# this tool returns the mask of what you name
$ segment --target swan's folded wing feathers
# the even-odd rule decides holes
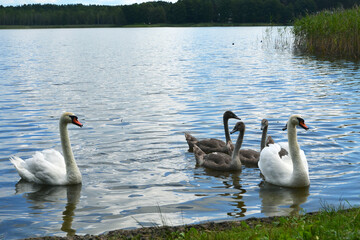
[[[57,185],[63,183],[66,176],[66,170],[65,165],[63,158],[60,153],[54,150],[45,150],[41,152],[36,152],[33,157],[25,161],[27,165],[26,168],[33,174],[36,179],[34,182],[39,183],[48,183]],[[59,161],[63,161],[62,163]]]
[[[219,152],[214,152],[216,153],[212,153],[208,154],[205,156],[203,165],[204,167],[216,170],[224,171],[231,170],[230,168],[229,170],[229,166],[231,162],[232,161],[230,156],[227,154]]]
[[[279,142],[278,145],[279,143],[280,147],[284,149],[288,152],[289,152],[289,146],[288,142]]]
[[[225,148],[226,151],[226,146],[225,142],[222,141],[217,139],[212,138],[210,139],[205,139],[200,141],[196,143],[197,146],[202,149],[205,153],[218,152],[223,152]]]
[[[261,171],[265,178],[265,180],[270,182],[271,183],[275,184],[276,183],[271,181],[274,179],[278,180],[282,179],[286,180],[292,173],[292,164],[291,159],[287,156],[280,158],[278,154],[281,148],[280,145],[276,144],[271,144],[270,146],[265,148],[261,151],[261,155],[259,163],[259,167]]]
[[[58,167],[62,169],[65,169],[66,167],[64,158],[60,152],[54,149],[47,149],[43,151],[42,152],[43,156],[44,154],[44,159],[49,162]]]

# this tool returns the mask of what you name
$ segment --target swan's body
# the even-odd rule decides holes
[[[241,120],[240,118],[235,115],[232,111],[226,111],[223,115],[223,120],[225,135],[226,142],[217,139],[211,138],[210,139],[198,140],[190,134],[189,133],[185,133],[185,137],[189,147],[189,152],[192,152],[193,150],[194,145],[197,145],[202,151],[206,153],[217,152],[221,152],[225,153],[230,154],[231,151],[229,151],[228,146],[230,146],[226,143],[231,142],[231,140],[228,127],[228,120],[231,118]]]
[[[200,166],[211,169],[221,171],[236,171],[241,170],[242,165],[240,159],[239,151],[244,137],[245,126],[243,122],[238,122],[235,126],[231,133],[239,131],[239,135],[236,142],[234,150],[231,156],[227,154],[219,152],[215,152],[207,154],[202,151],[197,145],[194,145],[194,152],[197,163]],[[228,141],[228,146],[230,143]]]
[[[287,187],[304,187],[309,186],[310,182],[309,177],[308,165],[305,154],[300,148],[297,141],[297,137],[296,126],[299,126],[307,130],[308,128],[305,124],[303,119],[298,115],[291,115],[287,123],[288,135],[288,144],[270,144],[261,151],[260,158],[258,165],[263,176],[266,181],[275,185]],[[283,147],[290,153],[287,155],[280,157],[279,153]]]
[[[63,155],[54,149],[50,149],[35,153],[32,158],[27,159],[25,161],[18,157],[13,156],[9,159],[14,165],[18,172],[21,178],[29,182],[32,182],[40,184],[55,185],[68,185],[81,183],[82,179],[81,174],[75,161],[68,134],[67,124],[72,123],[81,127],[82,125],[74,114],[67,112],[61,115],[59,123],[60,132]]]
[[[258,167],[258,162],[260,157],[260,153],[263,148],[269,144],[273,143],[273,141],[271,137],[267,139],[268,121],[264,118],[261,123],[262,136],[261,138],[260,151],[258,151],[250,149],[241,149],[240,152],[240,157],[242,164],[243,164],[248,167]]]

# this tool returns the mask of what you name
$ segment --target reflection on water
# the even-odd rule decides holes
[[[67,203],[65,209],[63,213],[63,223],[61,229],[63,231],[67,233],[67,236],[71,236],[75,235],[77,229],[73,229],[72,226],[73,221],[75,214],[75,210],[80,198],[81,186],[81,184],[71,186],[67,186]]]
[[[44,210],[42,209],[47,209],[47,203],[55,203],[61,201],[61,202],[65,199],[67,199],[65,209],[62,213],[62,217],[63,221],[61,228],[61,230],[67,233],[67,236],[74,236],[77,230],[72,228],[73,221],[75,214],[76,207],[79,201],[80,197],[81,189],[82,185],[81,184],[65,186],[55,186],[41,185],[20,180],[15,187],[16,194],[20,194],[25,197],[30,204],[31,204],[30,208]]]
[[[242,187],[241,182],[241,171],[227,172],[222,172],[209,169],[204,169],[206,175],[214,177],[218,179],[223,179],[222,184],[224,185],[216,188],[232,189],[236,190],[235,191],[220,193],[218,195],[225,198],[229,199],[230,203],[230,208],[227,213],[227,215],[233,217],[237,218],[245,216],[246,209],[244,201],[243,196],[247,191]]]
[[[288,188],[276,186],[266,182],[262,182],[260,186],[259,196],[261,200],[262,204],[261,212],[268,216],[284,216],[297,214],[301,213],[302,207],[301,209],[301,204],[306,203],[307,199],[310,194],[309,191],[309,187],[301,188]]]
[[[125,229],[151,226],[191,224],[206,221],[215,221],[290,214],[315,211],[322,207],[321,202],[336,204],[343,199],[354,205],[359,203],[360,189],[356,188],[360,174],[360,75],[358,63],[339,61],[332,62],[295,54],[289,49],[281,50],[271,47],[271,42],[263,41],[266,36],[264,27],[243,27],[215,28],[58,29],[0,30],[0,95],[0,238],[15,239],[48,235],[97,234],[120,228]],[[259,149],[261,135],[260,122],[265,117],[269,122],[268,134],[277,142],[287,141],[286,132],[281,131],[291,113],[300,113],[310,126],[310,131],[298,131],[298,141],[308,160],[311,184],[308,190],[293,190],[260,184],[259,168],[244,168],[238,173],[217,173],[196,167],[194,155],[188,152],[183,132],[189,132],[200,139],[213,137],[224,140],[222,117],[225,110],[232,110],[246,123],[246,131],[242,148]],[[69,125],[69,133],[75,158],[83,177],[82,188],[52,187],[18,184],[19,176],[8,159],[12,154],[27,160],[36,151],[51,148],[61,151],[58,124],[58,119],[63,111],[73,111],[85,126],[81,129]]]

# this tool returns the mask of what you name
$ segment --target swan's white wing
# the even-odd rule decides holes
[[[285,149],[288,153],[289,151],[289,146],[288,142],[281,142],[277,143],[281,146],[281,148]]]
[[[304,166],[307,170],[308,172],[308,164],[304,151],[300,149],[301,162],[302,161],[304,165]],[[289,146],[288,142],[280,142],[279,145],[283,148],[289,153],[290,153]],[[290,162],[289,165],[290,163],[292,167],[292,165]],[[289,160],[291,160],[290,157]]]
[[[267,147],[266,147],[261,151],[260,158],[258,165],[262,174],[264,175],[266,181],[275,184],[279,185],[281,182],[286,181],[290,178],[293,170],[292,166],[292,162],[289,156],[283,156],[281,159],[278,153],[282,147],[280,145],[275,143],[276,144],[271,144]]]
[[[44,160],[45,160],[50,163],[62,169],[66,169],[65,161],[64,158],[60,152],[54,149],[46,149],[41,152],[44,156]]]
[[[62,155],[58,151],[51,149],[40,152],[36,152],[33,157],[28,159],[24,161],[17,157],[13,157],[10,159],[13,163],[18,171],[19,175],[24,179],[28,181],[43,184],[60,185],[66,183],[66,169],[64,159]]]

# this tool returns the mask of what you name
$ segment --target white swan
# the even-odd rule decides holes
[[[192,152],[195,144],[203,151],[206,153],[217,152],[221,152],[230,154],[227,144],[230,141],[231,144],[231,140],[228,127],[228,120],[231,118],[241,120],[236,114],[231,111],[225,111],[223,115],[223,122],[226,142],[217,139],[211,138],[210,139],[198,140],[190,134],[189,133],[185,133],[185,137],[189,147],[189,152]]]
[[[65,185],[78,184],[82,182],[82,177],[74,158],[74,156],[71,147],[70,140],[68,135],[67,124],[72,123],[80,127],[84,126],[79,122],[77,117],[72,113],[66,112],[60,117],[59,124],[62,149],[64,157],[57,151],[53,149],[45,150],[41,152],[36,152],[33,157],[26,160],[25,161],[18,157],[13,156],[9,159],[14,165],[18,172],[21,178],[29,182],[35,182],[33,183],[52,185]]]
[[[292,115],[289,119],[287,125],[283,130],[288,129],[288,148],[284,145],[276,144],[270,144],[261,151],[259,163],[258,163],[260,170],[266,181],[275,185],[287,187],[305,187],[310,185],[308,166],[305,154],[300,148],[297,141],[297,137],[296,126],[299,126],[307,130],[308,128],[300,115]],[[279,152],[281,151],[281,147],[283,147],[291,154],[280,157]]]
[[[236,171],[241,170],[242,164],[240,160],[239,150],[240,150],[243,140],[245,128],[245,124],[242,122],[238,122],[235,126],[231,133],[239,131],[239,135],[236,142],[234,150],[231,156],[227,154],[220,152],[215,152],[207,154],[202,151],[197,145],[194,145],[194,149],[193,149],[197,163],[200,166],[211,169],[221,171]],[[229,140],[228,144],[229,146],[230,142]]]

